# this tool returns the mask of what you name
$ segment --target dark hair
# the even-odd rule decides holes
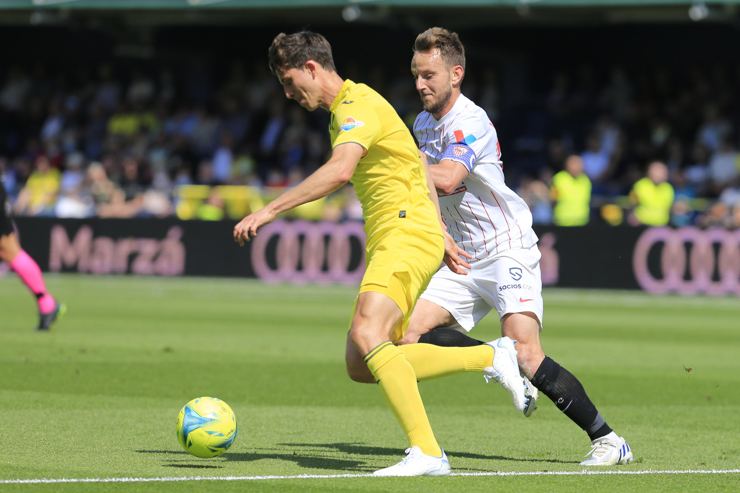
[[[459,65],[465,68],[465,49],[457,33],[453,32],[441,27],[432,27],[418,35],[414,43],[413,51],[418,52],[422,52],[435,49],[439,49],[441,55],[446,64],[450,66]]]
[[[299,68],[309,60],[313,60],[320,64],[323,68],[332,71],[336,71],[333,59],[331,46],[324,36],[310,31],[301,31],[291,34],[280,33],[273,40],[268,50],[268,62],[271,72],[277,75],[277,71],[293,68]]]

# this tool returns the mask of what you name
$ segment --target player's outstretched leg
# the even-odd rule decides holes
[[[475,339],[460,331],[454,329],[443,327],[439,327],[424,334],[419,337],[419,343],[424,343],[447,347],[471,347],[486,344],[485,342]],[[537,408],[537,401],[539,394],[537,389],[526,376],[521,375],[524,386],[525,397],[527,404],[522,410],[523,414],[527,417],[531,416]]]
[[[461,372],[473,372],[482,373],[487,381],[494,379],[501,383],[512,395],[515,407],[522,412],[530,405],[525,393],[524,379],[520,376],[516,361],[516,351],[512,339],[504,338],[487,344],[469,347],[443,347],[422,343],[401,345],[397,347],[404,355],[413,368],[416,378],[420,381]]]
[[[526,416],[530,416],[536,408],[537,390],[528,380],[520,374],[517,364],[517,356],[514,341],[507,337],[487,343],[482,343],[453,329],[439,328],[421,336],[417,345],[412,343],[399,346],[406,354],[420,380],[463,371],[482,371],[487,382],[493,379],[499,382],[511,393],[515,407]],[[472,349],[478,356],[475,360],[480,367],[473,364],[467,356]],[[455,346],[459,351],[436,351],[440,346],[451,349]],[[492,361],[490,350],[478,350],[494,348]],[[430,338],[428,334],[436,334],[442,336]]]
[[[39,314],[39,321],[37,329],[41,331],[49,330],[52,324],[63,314],[65,307],[56,301],[52,295],[47,291],[42,273],[38,265],[19,245],[15,236],[11,234],[2,237],[2,257],[7,260],[11,268],[36,298]]]

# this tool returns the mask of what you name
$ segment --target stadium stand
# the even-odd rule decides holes
[[[118,34],[120,40],[91,29],[64,27],[14,27],[2,36],[35,41],[45,48],[23,43],[0,69],[0,170],[17,214],[69,217],[164,217],[211,220],[240,217],[280,189],[295,183],[321,163],[327,153],[327,116],[322,111],[309,114],[286,102],[264,63],[265,38],[284,27],[275,23],[250,33],[238,28],[162,27],[153,32],[144,55],[130,46],[133,33]],[[530,203],[537,223],[552,223],[551,178],[562,169],[567,155],[579,154],[592,185],[591,220],[615,224],[626,223],[634,204],[627,196],[654,159],[665,162],[675,194],[670,223],[740,226],[740,115],[738,55],[730,47],[738,34],[713,25],[714,59],[698,59],[691,41],[706,31],[691,25],[625,25],[596,29],[577,27],[569,34],[532,26],[519,30],[504,25],[493,35],[477,26],[458,30],[469,45],[469,63],[474,65],[462,89],[487,109],[501,137],[507,178]],[[369,46],[366,36],[375,26],[347,29],[328,24],[345,77],[368,82],[382,91],[410,125],[419,106],[407,68],[411,38],[402,27],[385,33],[379,54],[355,61],[347,45]],[[356,205],[351,193],[342,191],[335,199],[300,210],[298,216],[313,219],[351,217]],[[676,47],[678,52],[658,60],[637,52],[645,40]],[[53,42],[67,34],[74,50],[61,57]],[[521,43],[504,41],[513,33],[527,39]],[[74,48],[95,44],[92,54]],[[597,47],[582,45],[590,41],[604,42]],[[197,48],[185,38],[198,37]],[[569,56],[554,59],[555,52]]]

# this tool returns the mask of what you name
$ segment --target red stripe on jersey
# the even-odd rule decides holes
[[[485,213],[488,218],[489,221],[493,228],[495,244],[495,249],[494,253],[498,250],[499,246],[498,241],[497,229],[488,212],[485,204],[479,196],[476,196],[483,207]]]
[[[491,189],[491,194],[496,202],[501,213],[507,226],[507,234],[509,238],[509,247],[511,250],[511,233],[510,235],[511,228],[505,213],[500,204],[496,196],[492,190]]]
[[[454,133],[455,138],[457,143],[465,143],[465,136],[462,130],[455,130]]]
[[[486,242],[485,233],[483,229],[479,219],[478,218],[474,213],[468,201],[463,201],[463,202],[468,208],[470,212],[470,213],[475,219],[483,236],[483,241],[482,241],[487,254],[489,254],[489,253]]]

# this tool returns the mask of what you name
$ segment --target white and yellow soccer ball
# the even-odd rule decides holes
[[[179,443],[188,453],[201,458],[209,458],[221,455],[232,445],[237,435],[237,423],[235,414],[227,403],[219,399],[211,397],[199,397],[190,401],[180,410],[177,421],[177,435]]]

